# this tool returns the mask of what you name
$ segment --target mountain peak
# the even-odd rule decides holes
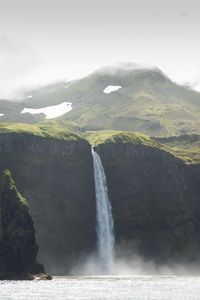
[[[119,73],[128,73],[138,71],[146,71],[150,70],[158,72],[162,74],[163,76],[163,73],[159,68],[154,65],[141,63],[125,62],[121,62],[108,66],[103,67],[95,71],[93,74],[101,74],[116,75]]]

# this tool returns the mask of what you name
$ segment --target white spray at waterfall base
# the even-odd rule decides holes
[[[92,153],[94,170],[95,190],[96,197],[97,217],[97,222],[98,256],[98,264],[100,269],[104,272],[108,272],[112,269],[114,261],[114,240],[115,242],[114,234],[113,221],[111,205],[109,199],[105,173],[100,157],[92,147]]]

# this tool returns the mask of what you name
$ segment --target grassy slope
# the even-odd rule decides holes
[[[194,144],[190,144],[191,149],[189,146],[189,142],[186,142],[187,148],[186,146],[184,151],[184,143],[181,144],[178,140],[177,144],[183,146],[175,147],[176,144],[168,141],[168,139],[164,140],[165,139],[158,139],[158,141],[143,134],[135,132],[125,131],[116,131],[105,130],[101,131],[94,131],[96,132],[89,131],[83,134],[83,137],[89,141],[91,145],[96,146],[101,144],[110,143],[125,143],[137,145],[143,145],[149,147],[153,147],[167,152],[176,157],[189,164],[192,163],[200,163],[200,137],[197,145],[196,143],[194,149]]]
[[[200,163],[200,135],[183,135],[177,137],[175,136],[167,138],[160,138],[156,139],[161,143],[172,149],[173,151],[182,157],[187,161],[193,163]]]
[[[81,137],[73,133],[67,131],[62,128],[55,125],[48,125],[40,124],[36,125],[36,124],[32,125],[32,124],[12,123],[0,123],[0,133],[21,133],[29,135],[33,135],[42,137],[47,138],[52,138],[62,140],[70,141],[74,141],[83,140]]]
[[[33,97],[24,99],[22,103],[18,107],[13,110],[13,104],[2,103],[2,107],[0,112],[5,112],[5,117],[1,117],[1,121],[12,122],[35,123],[40,122],[49,124],[51,122],[44,119],[44,115],[36,115],[32,116],[29,114],[20,115],[20,111],[24,106],[31,107],[43,107],[67,101],[72,102],[73,109],[69,112],[53,121],[52,123],[56,122],[62,126],[74,131],[103,130],[127,130],[140,132],[152,136],[170,136],[175,135],[200,133],[200,93],[194,91],[186,87],[177,85],[170,80],[157,70],[128,71],[124,72],[120,70],[117,74],[94,73],[80,80],[75,81],[71,83],[59,83],[47,86],[30,92]],[[104,94],[103,91],[109,85],[119,85],[123,88],[110,94]],[[5,111],[3,109],[5,105],[9,105]]]
[[[135,132],[123,131],[114,131],[104,130],[102,131],[92,132],[88,132],[84,134],[84,137],[87,138],[90,143],[94,146],[96,146],[100,144],[111,143],[125,143],[141,145],[149,146],[158,148],[162,148],[161,144],[153,140],[147,136],[146,135]]]
[[[73,104],[74,109],[70,112],[59,119],[65,119],[76,120],[80,126],[87,130],[107,129],[124,130],[131,130],[141,132],[153,136],[169,136],[182,134],[188,132],[192,133],[200,130],[200,123],[199,119],[200,113],[200,94],[188,88],[177,85],[157,72],[145,72],[140,74],[128,74],[125,76],[92,75],[77,82],[70,86],[66,91],[67,96]],[[119,91],[109,94],[104,94],[103,91],[107,85],[120,85],[123,87]]]
[[[25,96],[24,103],[25,101],[27,107],[30,107],[39,108],[54,105],[67,101],[66,96],[66,88],[73,82],[63,82],[61,81],[38,88],[31,90],[25,94]],[[33,97],[29,98],[27,98],[31,95]]]

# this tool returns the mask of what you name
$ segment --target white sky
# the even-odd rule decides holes
[[[200,0],[82,0],[0,0],[0,96],[16,87],[28,84],[40,84],[45,83],[63,78],[68,79],[79,77],[87,74],[100,67],[124,61],[147,63],[156,65],[171,78],[178,82],[187,82],[200,87]]]

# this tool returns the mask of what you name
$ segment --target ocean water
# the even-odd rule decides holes
[[[51,281],[4,281],[0,282],[0,300],[12,300],[10,299],[25,300],[62,300],[102,300],[106,299],[113,300],[172,300],[200,300],[200,277],[165,277],[141,276],[133,277],[96,276],[94,277],[56,277]]]

